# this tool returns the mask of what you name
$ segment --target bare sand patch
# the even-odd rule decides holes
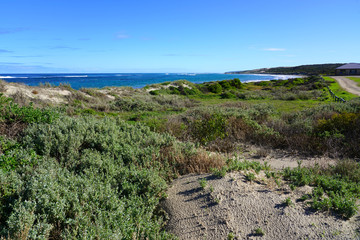
[[[227,173],[224,178],[218,179],[208,174],[200,175],[189,175],[183,176],[173,182],[167,193],[169,197],[161,204],[169,215],[169,219],[166,229],[176,235],[181,239],[227,239],[232,232],[236,239],[360,239],[359,231],[360,227],[359,223],[360,217],[356,216],[346,221],[330,213],[316,212],[312,211],[305,203],[295,201],[304,194],[311,192],[311,187],[306,186],[297,189],[293,192],[286,188],[273,185],[265,180],[250,183],[245,180],[244,174],[237,172]],[[202,189],[198,181],[204,177],[207,181],[207,187]],[[290,198],[295,205],[287,207],[284,203],[286,198]],[[257,228],[262,230],[265,235],[259,236],[254,233]],[[257,179],[265,178],[260,174]]]
[[[2,92],[3,92],[5,96],[10,97],[17,94],[21,94],[31,99],[38,99],[42,101],[46,101],[54,103],[63,103],[67,102],[65,97],[71,95],[71,91],[62,89],[60,88],[49,88],[33,87],[25,85],[13,83],[8,83],[2,87]]]

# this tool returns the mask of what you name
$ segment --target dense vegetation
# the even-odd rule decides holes
[[[167,184],[178,175],[213,171],[220,177],[228,171],[237,171],[252,168],[256,171],[269,171],[268,167],[256,163],[225,160],[221,154],[226,152],[230,156],[243,151],[247,144],[251,144],[305,154],[320,155],[326,154],[340,159],[349,158],[360,158],[360,100],[348,95],[346,103],[334,103],[325,86],[336,84],[329,79],[325,82],[316,77],[285,80],[250,83],[242,83],[236,79],[198,84],[182,81],[152,85],[142,90],[126,89],[117,92],[109,90],[113,100],[96,89],[71,90],[72,95],[67,96],[67,103],[54,107],[40,101],[28,105],[29,99],[13,95],[13,100],[0,95],[0,237],[14,239],[61,239],[65,238],[94,239],[170,239],[175,237],[163,231],[163,225],[166,217],[158,206],[159,201],[164,198]],[[333,168],[300,168],[284,170],[284,178],[296,186],[307,184],[314,185],[314,192],[307,200],[314,209],[323,210],[331,209],[347,219],[357,212],[356,201],[359,197],[360,191],[358,187],[360,167],[354,160],[342,161]],[[249,182],[254,177],[249,174]]]
[[[228,72],[228,74],[254,74],[258,73],[269,74],[291,74],[312,75],[316,75],[320,74],[325,75],[335,75],[335,69],[345,64],[341,63],[336,63],[334,64],[322,64],[304,65],[292,67],[285,67],[265,68],[252,70]]]

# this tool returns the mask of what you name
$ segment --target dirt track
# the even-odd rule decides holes
[[[343,89],[347,91],[356,95],[360,96],[360,87],[356,85],[358,84],[357,83],[351,80],[346,77],[342,76],[331,76],[331,78],[335,79],[340,85]],[[351,76],[354,77],[360,77],[360,76]]]

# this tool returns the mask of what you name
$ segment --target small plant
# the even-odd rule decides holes
[[[255,180],[256,178],[255,174],[250,172],[251,173],[247,173],[245,176],[246,180],[251,182]]]
[[[214,188],[211,184],[209,188],[209,189],[211,193],[214,191]]]
[[[228,240],[234,240],[235,238],[235,234],[232,232],[230,232],[227,237]]]
[[[215,198],[214,200],[216,204],[220,204],[220,200],[221,201],[219,198]]]
[[[299,201],[305,201],[311,198],[312,197],[308,194],[305,194],[299,198]]]
[[[289,186],[292,191],[295,191],[296,187],[294,184],[290,184]]]
[[[218,169],[214,168],[216,169],[211,169],[211,170],[213,173],[213,175],[219,178],[221,178],[225,177],[226,174],[228,169],[226,169],[228,168],[224,166],[220,169]]]
[[[281,183],[279,179],[275,179],[275,182],[278,187],[282,186],[281,185]]]
[[[204,190],[206,188],[207,184],[207,180],[203,178],[202,177],[199,181],[199,183],[202,189]]]
[[[288,199],[287,197],[284,201],[284,204],[287,206],[293,206],[294,204],[289,196]]]
[[[264,236],[265,234],[263,230],[259,227],[254,230],[254,235],[259,236]]]

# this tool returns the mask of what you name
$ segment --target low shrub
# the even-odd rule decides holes
[[[208,90],[213,93],[218,94],[222,92],[222,87],[217,81],[216,83],[212,83],[208,85],[207,86]]]
[[[225,92],[224,92],[219,96],[223,99],[232,99],[237,97],[231,92],[227,91]]]
[[[156,208],[167,186],[165,179],[171,179],[179,173],[199,172],[206,171],[211,167],[222,167],[223,159],[216,155],[210,155],[204,151],[195,150],[194,145],[178,143],[173,137],[152,132],[146,127],[139,125],[129,125],[118,119],[86,117],[78,118],[62,117],[51,124],[43,123],[32,124],[25,132],[19,149],[15,151],[8,142],[1,145],[6,159],[0,170],[0,192],[1,212],[0,236],[8,238],[87,238],[92,239],[96,238],[107,239],[111,238],[130,239],[169,239],[173,237],[162,230],[163,218],[156,214]],[[28,147],[21,150],[22,146]]]
[[[348,113],[344,112],[346,113],[334,114],[330,119],[324,120],[319,120],[317,125],[314,130],[314,133],[324,139],[325,145],[329,151],[342,154],[343,156],[345,152],[347,157],[359,157],[360,155],[359,151],[360,145],[360,113]]]
[[[161,109],[160,105],[154,102],[146,101],[144,99],[138,98],[127,98],[123,97],[116,100],[115,101],[112,108],[113,110],[126,111],[155,111]]]
[[[0,120],[5,121],[11,123],[15,122],[26,123],[38,123],[42,122],[46,123],[50,123],[56,119],[60,115],[52,109],[39,109],[35,108],[31,102],[29,106],[20,106],[13,101],[12,99],[4,97],[1,93],[0,95]]]
[[[204,114],[200,117],[202,118],[197,118],[190,122],[189,128],[192,134],[192,137],[197,141],[205,145],[210,142],[218,138],[224,138],[226,135],[226,121],[225,117],[219,114],[215,113],[213,114]]]
[[[339,162],[336,166],[322,169],[318,166],[310,168],[301,167],[300,162],[298,167],[294,169],[286,168],[283,175],[285,179],[289,181],[296,186],[310,185],[314,186],[314,188],[311,195],[306,198],[311,198],[309,203],[312,208],[316,210],[331,210],[337,213],[344,218],[347,219],[355,215],[358,208],[356,203],[358,198],[360,197],[360,186],[358,181],[358,177],[352,178],[354,172],[360,172],[360,164],[353,162],[350,165],[356,168],[349,171],[344,168],[344,165],[350,166],[349,162],[343,163]]]

